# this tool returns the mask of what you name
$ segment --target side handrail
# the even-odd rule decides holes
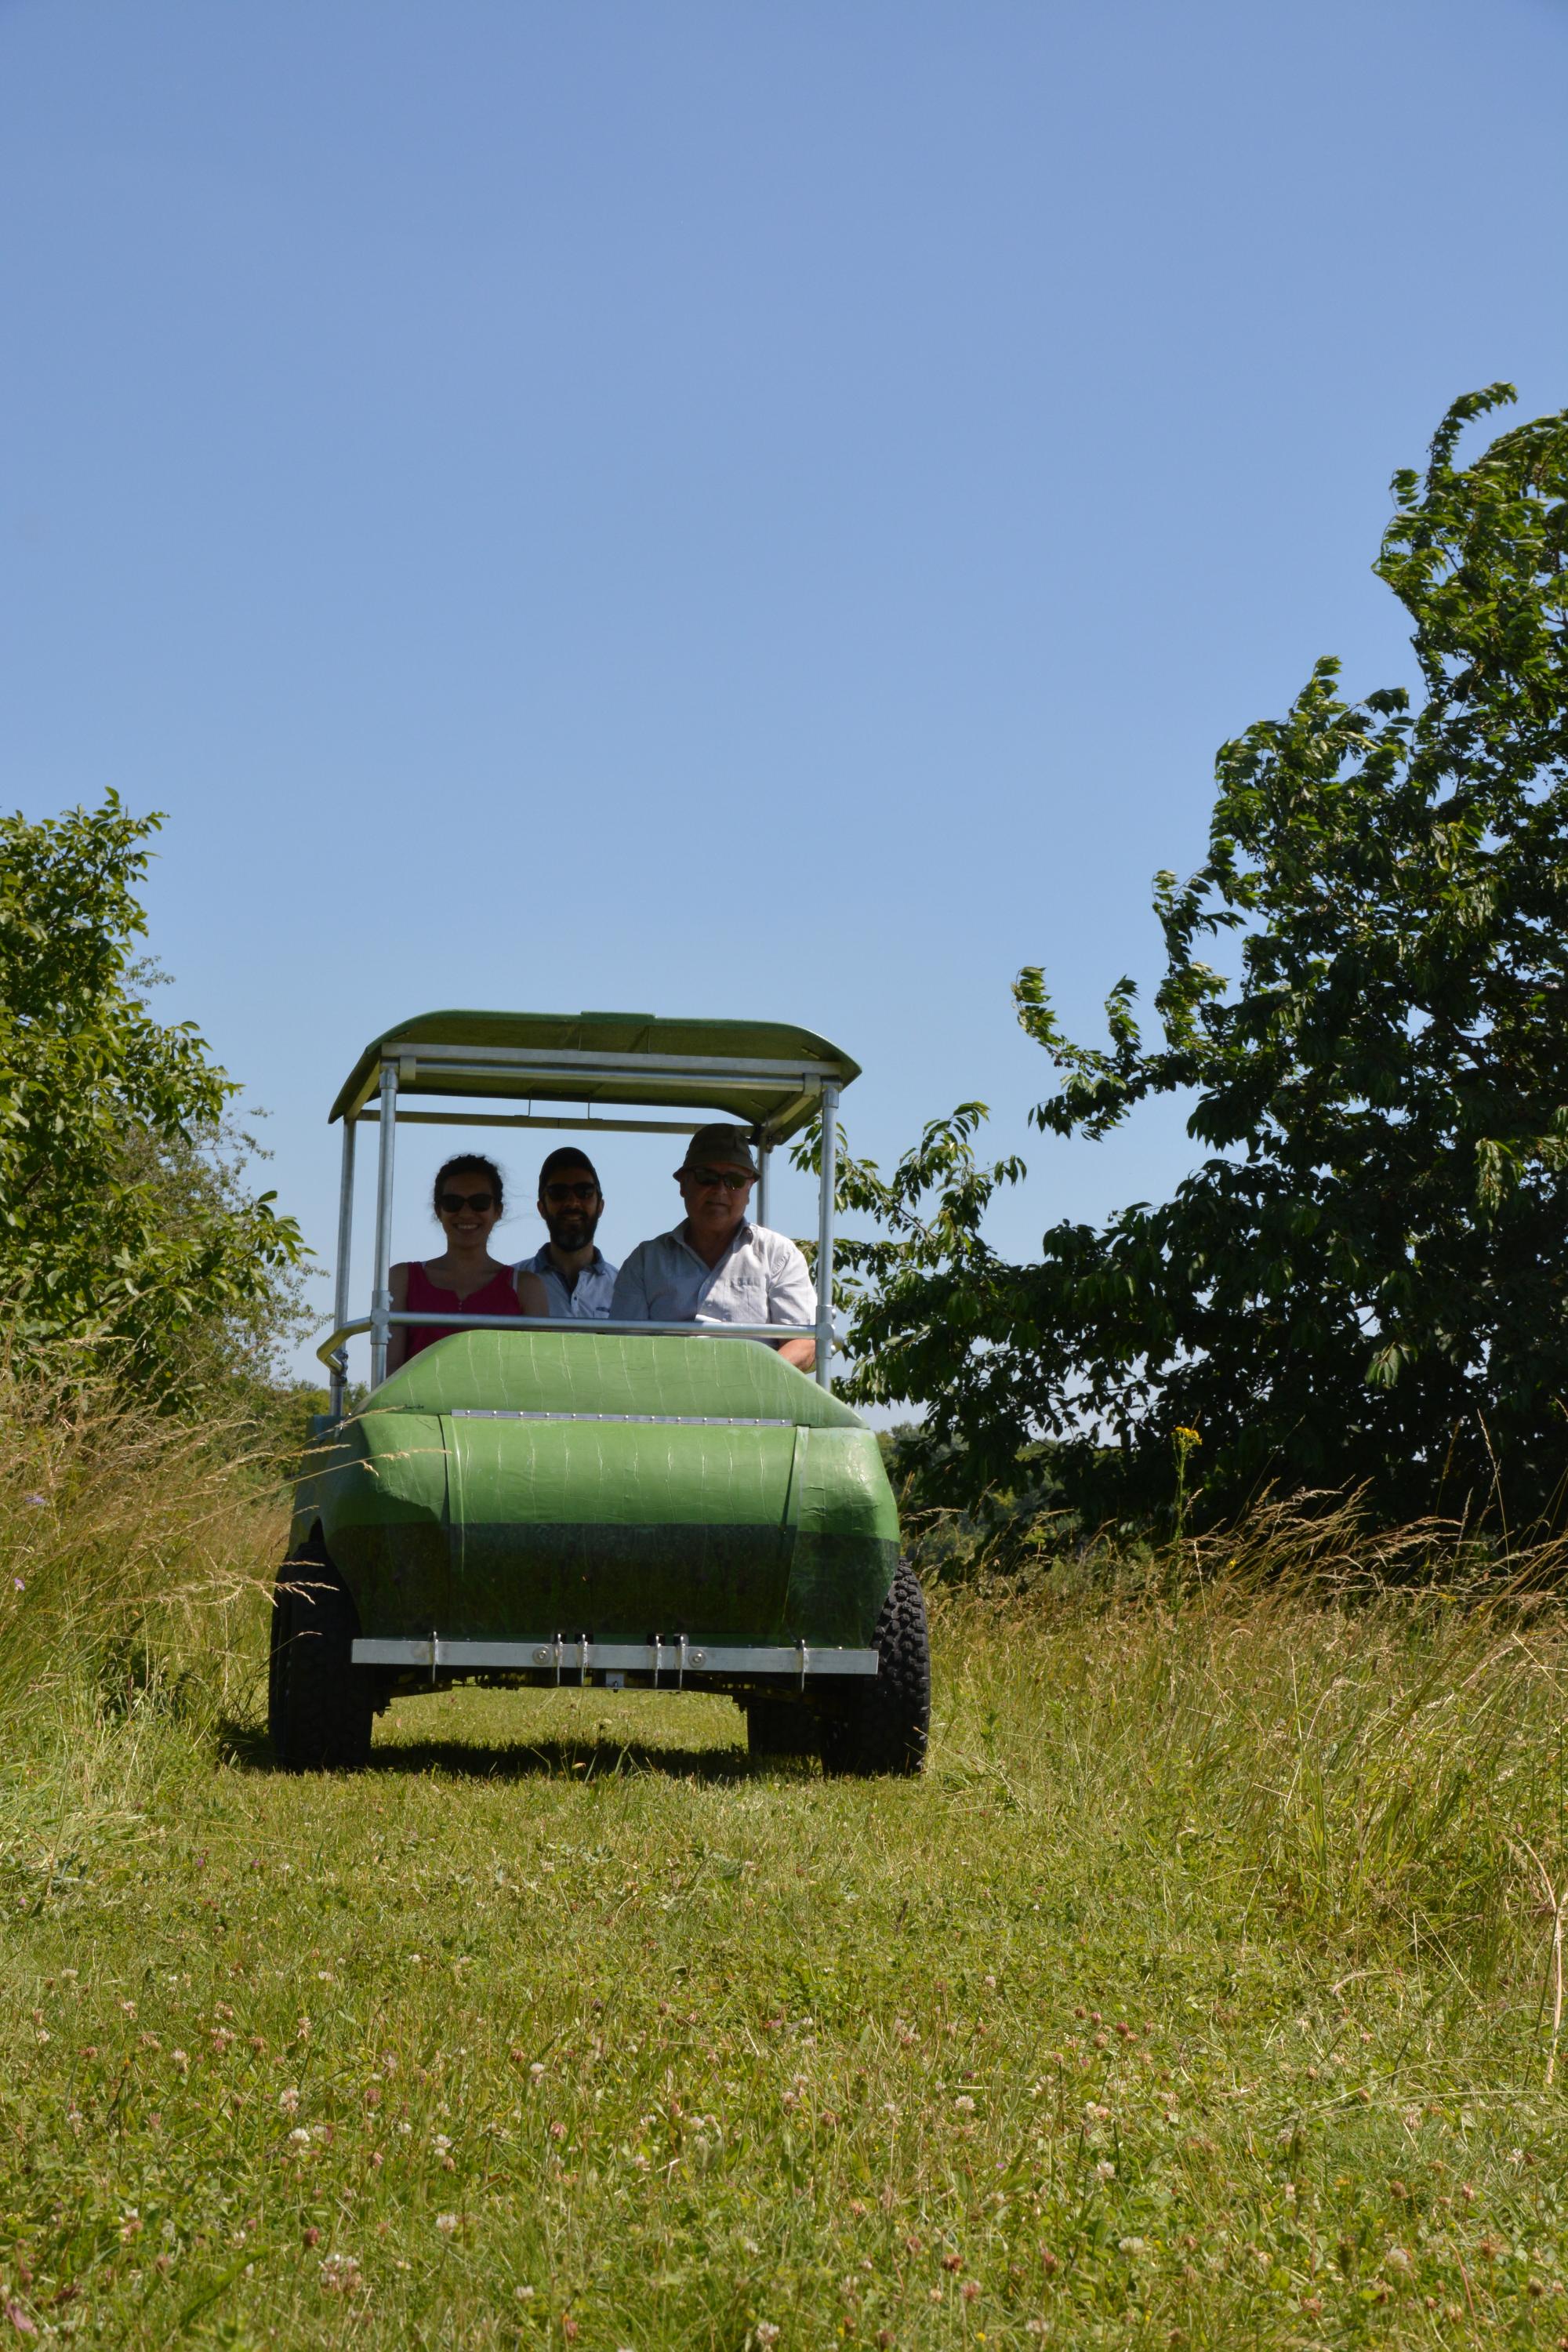
[[[719,1336],[777,1341],[795,1337],[818,1338],[818,1325],[759,1325],[703,1321],[661,1321],[479,1315],[394,1309],[384,1319],[393,1326],[441,1327],[450,1329],[552,1330],[632,1336]],[[373,1318],[365,1317],[339,1326],[316,1350],[318,1360],[331,1371],[346,1375],[346,1341],[373,1329]],[[840,1336],[829,1327],[829,1347],[842,1345]]]

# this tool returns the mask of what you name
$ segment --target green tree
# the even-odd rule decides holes
[[[226,1116],[237,1091],[190,1024],[159,1024],[144,997],[153,975],[135,952],[146,925],[136,894],[160,818],[131,816],[112,793],[100,806],[32,824],[19,815],[0,820],[0,1281],[16,1348],[68,1339],[110,1360],[141,1390],[179,1404],[219,1376],[254,1381],[269,1371],[277,1343],[297,1315],[302,1244],[295,1222],[274,1213],[272,1192],[252,1196],[244,1176],[249,1143]]]
[[[976,1105],[933,1125],[888,1182],[865,1164],[846,1168],[845,1200],[882,1218],[889,1237],[851,1252],[860,1398],[921,1403],[951,1492],[1016,1485],[1021,1457],[1045,1439],[1067,1489],[1096,1514],[1173,1507],[1178,1481],[1202,1481],[1202,1508],[1233,1511],[1261,1487],[1367,1486],[1388,1513],[1500,1507],[1523,1517],[1562,1508],[1568,1446],[1568,414],[1507,430],[1466,466],[1456,456],[1464,427],[1514,395],[1498,384],[1455,403],[1436,435],[1424,477],[1402,470],[1375,570],[1409,612],[1421,687],[1342,699],[1336,662],[1322,660],[1284,719],[1260,721],[1219,751],[1208,857],[1188,883],[1161,873],[1154,896],[1167,960],[1146,1039],[1127,979],[1108,998],[1109,1045],[1084,1049],[1065,1038],[1037,969],[1015,983],[1017,1017],[1057,1065],[1059,1088],[1031,1115],[1046,1132],[1101,1137],[1152,1095],[1191,1095],[1189,1131],[1210,1153],[1169,1202],[1047,1232],[1038,1263],[1004,1264],[980,1231],[986,1202],[1019,1169],[975,1164]],[[1230,982],[1199,950],[1222,933],[1236,935]]]

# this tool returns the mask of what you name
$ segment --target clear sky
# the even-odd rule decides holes
[[[170,813],[149,901],[168,1013],[193,1018],[270,1118],[271,1180],[324,1255],[331,1246],[337,1153],[325,1109],[363,1042],[404,1013],[444,1004],[737,1014],[800,1021],[841,1042],[866,1067],[844,1106],[851,1143],[886,1160],[958,1098],[989,1099],[998,1149],[1024,1141],[1032,1174],[994,1230],[1021,1255],[1057,1215],[1092,1216],[1171,1183],[1195,1155],[1173,1110],[1096,1148],[1025,1137],[1049,1066],[1013,1024],[1007,986],[1020,963],[1041,962],[1079,1034],[1120,972],[1155,973],[1149,877],[1202,855],[1216,743],[1284,705],[1320,653],[1340,652],[1355,692],[1407,674],[1398,607],[1369,573],[1395,464],[1415,462],[1449,398],[1501,375],[1531,415],[1568,402],[1568,6],[1563,0],[0,0],[0,773],[5,803],[39,814],[104,792]],[[611,1255],[673,1218],[668,1149],[628,1138],[603,1152]],[[399,1252],[432,1245],[416,1195],[437,1140],[408,1137]],[[532,1149],[518,1144],[516,1249],[533,1248]],[[798,1186],[778,1222],[806,1228]]]

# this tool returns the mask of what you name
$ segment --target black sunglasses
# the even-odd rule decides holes
[[[588,1204],[598,1195],[597,1182],[585,1181],[574,1183],[553,1182],[545,1185],[543,1197],[554,1205],[563,1205],[571,1202]]]
[[[701,1189],[722,1189],[731,1192],[743,1189],[753,1181],[750,1173],[731,1170],[722,1170],[708,1166],[687,1167],[681,1172]]]
[[[442,1213],[455,1215],[467,1209],[481,1214],[489,1212],[494,1203],[494,1195],[489,1190],[468,1195],[446,1190],[438,1197],[437,1205]]]

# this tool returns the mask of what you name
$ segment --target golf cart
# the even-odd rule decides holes
[[[291,1770],[362,1766],[370,1755],[373,1717],[392,1697],[463,1682],[728,1693],[743,1707],[753,1755],[816,1754],[832,1772],[910,1773],[921,1768],[930,1717],[929,1648],[921,1591],[900,1554],[897,1510],[875,1437],[831,1389],[836,1104],[858,1066],[820,1037],[784,1024],[453,1011],[406,1021],[366,1046],[332,1107],[343,1146],[333,1333],[319,1351],[331,1374],[331,1409],[297,1487],[289,1549],[274,1593],[268,1716],[277,1761]],[[563,1320],[394,1310],[390,1277],[395,1144],[399,1126],[436,1124],[688,1136],[718,1117],[746,1126],[758,1150],[757,1222],[766,1223],[770,1153],[819,1117],[821,1135],[815,1378],[780,1359],[778,1326]],[[366,1124],[378,1135],[374,1267],[370,1315],[350,1318],[350,1271],[356,1134]],[[447,1329],[388,1378],[387,1346],[395,1325]],[[369,1336],[370,1392],[348,1412],[348,1342]]]

